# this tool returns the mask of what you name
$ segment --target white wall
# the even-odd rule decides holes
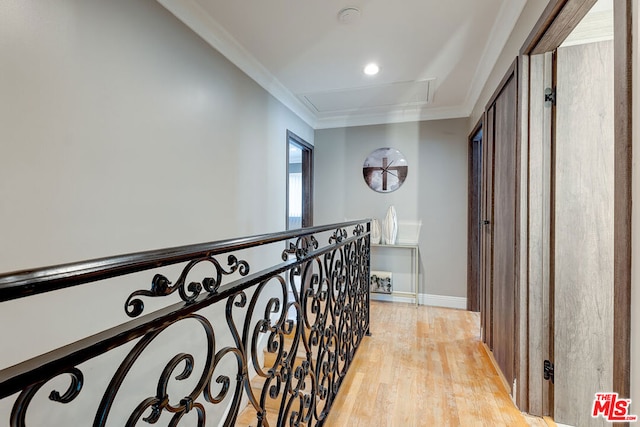
[[[420,290],[421,294],[466,298],[467,250],[467,119],[446,120],[319,130],[315,136],[315,165],[316,169],[314,210],[314,220],[318,223],[338,222],[346,219],[373,218],[383,219],[390,204],[395,206],[399,222],[411,222],[422,220],[420,239],[421,267],[423,274]],[[362,168],[365,158],[375,149],[388,146],[400,150],[408,160],[409,170],[405,183],[397,190],[391,193],[378,193],[370,189],[363,179]]]
[[[0,271],[137,250],[199,242],[260,232],[282,230],[284,226],[285,132],[287,127],[313,144],[313,131],[154,1],[72,1],[46,2],[9,0],[2,3],[0,33],[0,94],[0,129],[2,152],[0,159],[1,228]]]
[[[59,0],[51,3],[34,0],[4,0],[0,6],[0,272],[144,250],[282,230],[285,226],[286,132],[288,128],[312,144],[314,131],[153,0]],[[122,305],[132,290],[149,288],[152,275],[145,273],[123,280],[86,286],[1,304],[0,323],[9,326],[0,330],[0,368],[126,320]],[[280,260],[280,248],[251,263],[254,269]],[[175,282],[179,269],[169,269],[168,277]]]
[[[470,132],[479,120],[490,98],[498,87],[500,82],[513,62],[519,54],[521,48],[550,0],[528,0],[498,59],[495,64],[491,73],[485,84],[483,89],[471,113],[468,128]]]

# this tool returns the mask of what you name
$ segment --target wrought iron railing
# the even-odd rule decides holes
[[[369,222],[364,220],[224,241],[146,252],[0,275],[0,303],[93,282],[93,286],[139,274],[147,274],[152,286],[122,296],[127,321],[77,341],[0,371],[0,424],[15,427],[45,425],[131,426],[153,424],[174,426],[185,425],[321,426],[324,422],[357,349],[369,327]],[[255,274],[244,256],[265,247],[276,246],[281,258]],[[145,303],[160,297],[177,298],[181,300],[153,310],[145,310]],[[174,284],[160,269],[171,265],[181,266]],[[1,346],[18,346],[22,344],[2,342]],[[318,242],[327,238],[327,244],[321,248]],[[218,258],[226,257],[226,267]],[[189,279],[197,273],[201,280]]]

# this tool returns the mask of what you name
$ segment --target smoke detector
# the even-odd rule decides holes
[[[350,24],[356,22],[359,18],[361,14],[360,10],[354,7],[346,7],[339,11],[337,17],[338,21],[343,24]]]

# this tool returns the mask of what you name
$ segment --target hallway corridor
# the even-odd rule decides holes
[[[514,405],[481,342],[478,313],[434,307],[371,301],[371,336],[365,339],[341,388],[325,425],[330,427],[349,426],[375,427],[390,426],[402,427],[419,426],[465,427],[470,426],[547,426],[542,419],[523,416]]]

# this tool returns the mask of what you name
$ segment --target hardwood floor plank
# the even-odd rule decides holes
[[[478,314],[465,311],[407,304],[371,301],[371,336],[364,339],[324,426],[331,427],[356,426],[376,427],[475,426],[499,427],[504,426],[545,426],[544,420],[533,417],[525,417],[514,405],[480,340],[480,319]]]

